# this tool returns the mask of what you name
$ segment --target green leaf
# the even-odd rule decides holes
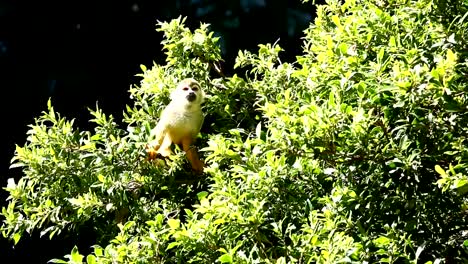
[[[186,208],[184,208],[184,210],[188,217],[193,217],[194,214],[193,213],[190,209]]]
[[[256,136],[258,139],[262,139],[261,138],[262,124],[263,123],[259,122],[256,127]]]
[[[97,177],[100,182],[104,183],[105,182],[105,178],[104,175],[100,174],[97,176]]]
[[[435,169],[437,173],[439,173],[442,177],[446,177],[447,175],[445,171],[438,165],[435,165]]]
[[[21,233],[17,232],[15,234],[14,232],[13,239],[15,245],[16,245],[20,239],[21,237]]]
[[[395,37],[393,36],[391,36],[389,41],[389,45],[392,47],[396,47]]]
[[[134,221],[129,221],[127,222],[126,222],[124,226],[124,230],[128,230],[132,227],[136,225],[136,222]]]
[[[7,190],[11,190],[15,189],[17,185],[16,184],[14,178],[9,178],[7,181]]]
[[[417,261],[419,257],[423,250],[424,250],[425,246],[426,245],[423,245],[418,247],[416,252],[415,254],[415,258]]]
[[[381,64],[383,63],[383,58],[385,53],[385,49],[383,48],[381,48],[378,53],[377,58],[378,63]]]
[[[70,260],[76,263],[82,263],[83,257],[81,254],[79,254],[77,246],[74,246],[71,253]]]
[[[95,264],[96,262],[96,257],[93,255],[88,255],[86,259],[87,264]]]
[[[96,134],[90,137],[92,138],[89,138],[93,141],[97,141],[102,139],[102,136],[100,134]]]
[[[57,263],[64,264],[68,264],[68,262],[64,260],[58,259],[52,259],[47,262],[49,263]]]
[[[77,206],[82,206],[84,202],[84,199],[81,197],[77,197],[79,198],[69,198],[68,200],[72,205]]]
[[[200,201],[204,199],[208,196],[209,193],[205,191],[204,191],[197,193],[198,200]]]
[[[373,241],[376,245],[378,247],[384,247],[388,245],[389,245],[390,241],[390,239],[386,237],[382,236],[379,237]]]
[[[447,52],[447,60],[451,62],[455,62],[457,59],[457,55],[450,49],[448,49]]]
[[[329,95],[329,105],[333,107],[334,107],[336,106],[335,101],[335,97],[334,92],[330,92]]]
[[[24,167],[25,165],[24,163],[20,162],[16,162],[9,166],[9,170],[10,169],[21,167]]]
[[[468,185],[468,180],[464,179],[459,179],[461,180],[456,180],[455,183],[455,188],[460,188],[466,185]]]
[[[337,15],[333,15],[332,18],[333,23],[337,26],[340,27],[341,27],[340,20],[338,16]]]
[[[167,251],[179,245],[181,243],[179,242],[175,241],[177,242],[173,242],[168,245],[166,249]]]
[[[218,219],[217,219],[214,221],[213,222],[214,225],[222,224],[226,222],[224,219],[220,218]]]
[[[276,264],[286,264],[287,263],[285,257],[281,257],[276,260]]]
[[[167,224],[168,222],[168,224],[171,229],[175,229],[179,228],[180,224],[180,220],[176,219],[168,219]]]
[[[222,263],[232,263],[233,259],[232,261],[232,256],[228,253],[226,253],[224,254],[218,258],[218,262],[219,261]]]
[[[94,255],[99,256],[97,257],[103,256],[103,249],[99,246],[94,246]]]

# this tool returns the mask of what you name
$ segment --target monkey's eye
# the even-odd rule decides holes
[[[194,91],[198,91],[200,89],[196,86],[195,86],[191,89]]]
[[[181,89],[184,91],[186,91],[190,88],[187,87],[185,87]]]

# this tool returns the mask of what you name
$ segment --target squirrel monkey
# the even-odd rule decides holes
[[[181,81],[175,90],[171,94],[171,101],[162,112],[159,122],[151,132],[151,136],[155,136],[154,140],[150,142],[148,147],[149,159],[155,159],[158,154],[164,157],[166,157],[172,154],[171,147],[172,143],[180,145],[186,153],[187,157],[191,164],[193,170],[202,174],[204,165],[202,161],[200,160],[196,150],[192,146],[196,137],[200,130],[204,119],[201,109],[201,105],[204,100],[204,94],[198,82],[192,78],[188,78]]]

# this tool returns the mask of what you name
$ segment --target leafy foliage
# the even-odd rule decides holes
[[[167,65],[142,66],[141,83],[129,89],[135,105],[127,107],[124,120],[128,128],[123,129],[98,109],[90,110],[96,127],[94,132],[80,132],[73,127],[73,122],[59,116],[49,102],[47,111],[31,126],[27,145],[17,148],[12,167],[22,167],[25,176],[17,182],[9,180],[10,204],[1,211],[5,219],[1,229],[4,236],[18,242],[24,233],[39,230],[52,238],[57,232],[68,232],[92,220],[99,242],[85,258],[75,246],[65,260],[55,259],[55,263],[173,263],[357,263],[368,262],[399,263],[467,261],[468,231],[467,221],[468,163],[467,53],[465,41],[468,37],[467,6],[463,1],[441,17],[442,1],[391,1],[329,0],[326,5],[318,6],[316,20],[304,32],[303,54],[293,64],[280,61],[281,47],[277,44],[261,44],[257,53],[240,50],[234,67],[246,69],[245,76],[217,77],[216,64],[221,58],[216,39],[204,23],[193,32],[185,26],[182,17],[157,26],[165,35],[163,45],[167,55]],[[207,166],[204,176],[196,179],[186,168],[184,157],[180,151],[164,165],[146,160],[145,146],[157,116],[167,102],[170,89],[184,77],[197,77],[209,96],[204,108],[207,115],[198,144],[202,149]]]

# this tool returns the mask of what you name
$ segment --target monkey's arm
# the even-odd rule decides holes
[[[166,126],[164,120],[160,120],[157,125],[151,132],[150,134],[150,138],[154,138],[154,139],[150,141],[150,146],[154,148],[156,150],[158,150],[162,143],[164,139],[166,132]]]
[[[158,151],[163,143],[164,139],[168,137],[166,135],[167,133],[167,123],[164,117],[164,115],[162,115],[162,116],[155,128],[152,129],[150,133],[150,140],[146,147],[147,151],[149,155],[149,159],[151,160],[155,159],[159,151]]]

